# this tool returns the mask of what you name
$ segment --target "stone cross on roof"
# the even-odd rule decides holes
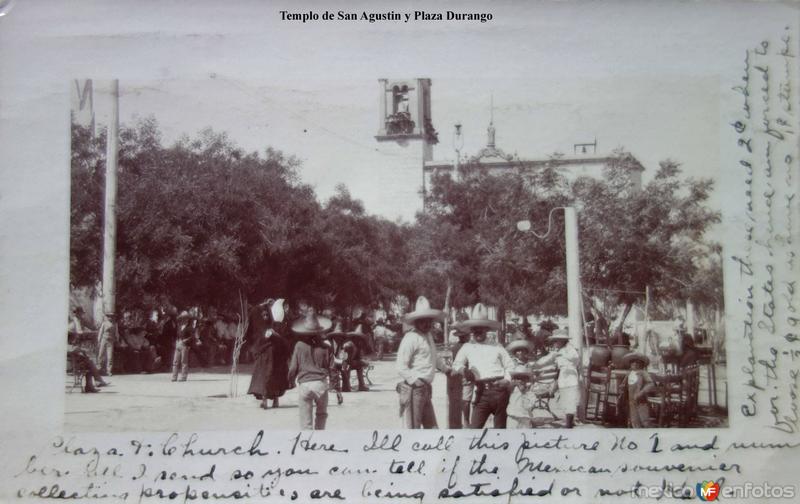
[[[481,162],[482,160],[491,161],[492,159],[499,160],[511,161],[514,157],[497,148],[495,143],[496,135],[496,130],[493,125],[493,94],[490,99],[490,122],[487,131],[487,146],[479,151],[479,152],[469,160],[472,162]]]

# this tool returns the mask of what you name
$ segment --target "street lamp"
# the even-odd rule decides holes
[[[542,239],[548,236],[551,228],[553,211],[564,209],[565,219],[565,237],[567,282],[569,331],[570,338],[579,349],[582,345],[583,340],[582,333],[579,257],[577,215],[575,207],[559,207],[551,209],[548,218],[548,228],[544,236],[532,231],[532,224],[530,220],[521,220],[516,223],[517,230],[521,232],[530,232],[538,238]]]
[[[552,215],[555,210],[563,209],[565,220],[565,241],[568,305],[568,330],[570,339],[577,348],[583,348],[582,302],[581,297],[577,215],[575,207],[558,207],[551,209],[548,218],[548,229],[544,235],[538,235],[532,228],[530,220],[522,220],[517,222],[516,227],[521,232],[530,232],[538,238],[543,239],[549,234],[552,221]],[[579,419],[585,419],[585,394],[581,386],[581,394],[577,411]]]
[[[453,144],[456,155],[455,164],[455,171],[457,176],[460,165],[460,153],[463,148],[464,142],[463,136],[461,131],[462,125],[459,123],[454,124]]]

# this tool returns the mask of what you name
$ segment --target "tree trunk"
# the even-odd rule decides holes
[[[505,309],[504,305],[498,308],[498,320],[501,324],[497,339],[500,344],[504,346],[506,345],[506,330]]]
[[[447,287],[444,308],[445,314],[446,316],[443,323],[443,343],[445,344],[445,348],[450,348],[449,333],[450,311],[450,301],[452,286],[452,282],[448,277],[447,283]]]

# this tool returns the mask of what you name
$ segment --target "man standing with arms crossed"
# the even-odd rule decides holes
[[[443,320],[445,316],[444,311],[432,309],[427,299],[421,295],[416,302],[415,310],[405,315],[403,319],[404,323],[414,327],[403,336],[397,355],[397,367],[402,380],[397,387],[400,403],[400,415],[404,417],[404,427],[410,429],[429,428],[438,428],[432,402],[432,384],[437,368],[438,358],[431,331],[433,322]]]

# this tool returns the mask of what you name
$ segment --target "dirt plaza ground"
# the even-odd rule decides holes
[[[252,366],[243,366],[238,381],[238,397],[228,397],[230,389],[230,369],[226,367],[191,369],[187,382],[171,382],[169,373],[115,375],[109,378],[111,385],[94,394],[84,394],[77,388],[66,394],[64,422],[64,430],[70,432],[185,431],[246,430],[259,429],[294,430],[299,427],[296,389],[287,391],[280,399],[280,408],[264,410],[258,407],[258,401],[247,393]],[[399,429],[403,427],[398,412],[398,399],[395,387],[399,380],[393,356],[389,355],[382,361],[373,361],[373,368],[368,375],[371,380],[370,391],[345,393],[343,405],[337,405],[335,395],[330,395],[327,430]],[[440,372],[433,383],[433,403],[440,429],[447,427],[446,378]],[[703,415],[702,410],[695,427],[717,427],[726,425],[725,419],[713,414]],[[700,402],[708,397],[705,377],[701,377]],[[724,382],[720,380],[717,393],[724,395]],[[717,369],[718,376],[725,376],[724,369]],[[70,389],[71,376],[66,389]]]
[[[239,397],[230,398],[230,367],[218,367],[199,370],[191,369],[187,382],[171,382],[169,373],[116,375],[109,378],[111,385],[94,394],[85,394],[76,389],[67,395],[65,403],[65,430],[79,432],[108,431],[207,431],[222,430],[279,429],[293,430],[299,427],[296,389],[288,390],[280,400],[280,408],[263,410],[253,396],[246,394],[252,369],[251,365],[242,367],[238,383]],[[386,357],[382,362],[373,362],[374,367],[369,374],[372,384],[369,392],[357,392],[343,393],[344,403],[337,406],[335,394],[330,395],[327,429],[339,430],[380,429],[402,428],[398,412],[398,400],[395,388],[399,380],[394,361]],[[434,382],[433,393],[434,406],[440,427],[447,425],[446,381],[444,375],[438,374]]]

